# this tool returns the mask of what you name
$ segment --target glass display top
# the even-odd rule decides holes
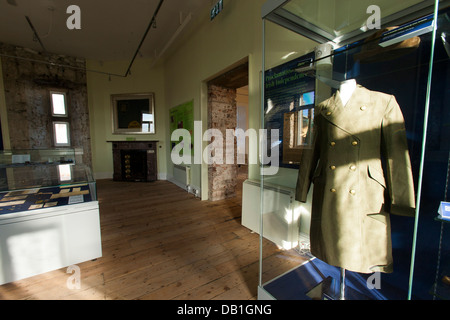
[[[46,165],[69,164],[75,164],[75,150],[68,148],[56,148],[54,149],[24,149],[4,150],[0,150],[0,168],[11,167],[25,166],[34,165]]]
[[[379,17],[381,29],[394,23],[401,24],[418,18],[433,12],[435,0],[406,0],[402,1],[382,0],[351,0],[347,1],[337,0],[270,0],[265,3],[262,10],[262,17],[321,43],[331,41],[339,45],[344,45],[358,40],[366,32],[371,30],[367,27],[370,19]]]
[[[57,164],[59,165],[34,165],[16,166],[4,168],[0,168],[0,192],[5,191],[26,190],[24,189],[51,187],[78,184],[94,182],[94,179],[91,171],[89,167],[85,165]]]

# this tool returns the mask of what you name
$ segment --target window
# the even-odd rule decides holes
[[[68,121],[69,119],[67,104],[67,100],[66,91],[50,91],[51,111],[52,117],[56,118],[53,122],[53,128],[54,144],[56,147],[65,146],[70,146],[70,125]]]
[[[304,106],[313,105],[315,101],[315,92],[313,91],[309,92],[307,92],[302,94],[300,97],[299,106]]]
[[[55,146],[70,146],[70,136],[69,123],[67,122],[63,122],[55,121],[53,122],[53,126],[54,138]]]
[[[67,93],[63,92],[50,91],[51,100],[52,112],[52,116],[57,117],[67,117],[68,115],[66,101],[66,94]]]

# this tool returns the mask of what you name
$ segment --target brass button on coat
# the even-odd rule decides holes
[[[333,113],[329,111],[329,112],[326,113],[327,116],[329,116]]]
[[[334,147],[336,144],[336,142],[332,141],[334,142],[330,142],[330,146]]]
[[[349,169],[352,171],[356,171],[356,167],[357,168],[355,165],[351,165]]]
[[[331,191],[329,192],[335,193],[336,191],[337,190],[333,188],[329,190]]]
[[[368,108],[365,106],[361,106],[360,110],[363,111],[364,111]]]
[[[331,166],[330,167],[331,170],[336,170],[336,166],[333,165]]]
[[[352,189],[352,190],[349,191],[351,195],[355,195],[356,193],[356,191]]]
[[[353,141],[352,144],[353,146],[357,146],[358,144],[358,142],[357,141]]]

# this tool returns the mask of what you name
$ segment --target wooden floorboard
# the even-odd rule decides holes
[[[67,280],[70,276],[65,268],[0,286],[0,299],[74,300],[147,299],[167,300],[172,299],[195,300],[218,299],[228,300],[245,299],[256,299],[257,293],[259,266],[259,236],[241,225],[242,188],[238,188],[236,197],[215,202],[201,201],[172,183],[165,181],[146,183],[114,182],[110,180],[98,180],[97,185],[100,213],[103,253],[101,258],[79,264],[81,275],[81,289],[68,289]],[[302,261],[296,254],[293,259],[284,259],[289,253],[281,251],[268,241],[264,241],[264,254],[267,258],[267,278],[280,274],[280,260],[286,271]]]

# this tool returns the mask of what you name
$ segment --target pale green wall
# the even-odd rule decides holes
[[[166,144],[167,118],[168,116],[164,91],[164,73],[161,66],[152,68],[152,61],[145,59],[137,59],[131,70],[131,75],[124,77],[110,76],[96,72],[87,72],[88,101],[90,114],[90,120],[93,162],[93,171],[96,179],[112,178],[113,169],[112,152],[112,144],[106,142],[113,140],[124,140],[128,137],[133,137],[137,140],[160,140],[158,151],[158,172],[161,178],[165,179],[165,175],[167,171],[167,162],[165,150]],[[155,95],[155,110],[156,134],[148,135],[117,135],[112,133],[111,95],[126,93],[144,93],[152,91]],[[124,75],[128,67],[130,61],[116,62],[107,62],[87,61],[87,69]]]
[[[166,101],[169,108],[190,100],[194,100],[195,120],[203,120],[203,130],[207,129],[207,102],[206,81],[221,73],[232,66],[247,58],[249,62],[249,128],[259,128],[260,91],[261,51],[262,38],[261,33],[262,20],[260,15],[261,6],[266,0],[230,0],[224,2],[224,9],[213,21],[209,20],[208,12],[205,13],[199,28],[165,63],[165,69]],[[202,198],[207,199],[207,164],[192,166],[192,185],[202,188]],[[257,178],[258,170],[257,166],[252,166],[249,171],[249,176]],[[169,162],[169,174],[172,169]],[[204,142],[203,147],[209,144]],[[256,157],[253,153],[250,157]]]
[[[91,133],[93,156],[93,170],[97,178],[111,178],[113,170],[111,144],[105,142],[114,139],[124,140],[127,136],[113,135],[111,129],[111,116],[110,95],[119,93],[156,92],[156,135],[144,136],[135,136],[138,140],[147,139],[159,140],[162,148],[158,149],[158,171],[161,178],[170,177],[173,173],[173,165],[170,158],[169,109],[185,102],[194,100],[194,116],[196,121],[204,121],[203,130],[207,129],[206,96],[205,82],[244,59],[249,58],[249,128],[259,128],[260,89],[261,53],[261,27],[262,23],[260,15],[261,6],[266,0],[251,0],[245,1],[227,0],[223,12],[212,21],[209,20],[209,11],[205,11],[196,23],[196,29],[171,56],[165,61],[164,65],[151,68],[152,60],[137,59],[132,69],[132,74],[126,78],[112,77],[110,81],[108,76],[100,73],[88,72],[87,82],[91,124]],[[87,61],[87,69],[112,73],[124,74],[129,62],[107,62]],[[207,194],[207,166],[192,165],[192,185],[202,189],[203,195]],[[257,178],[259,168],[250,168],[250,174]]]
[[[203,120],[203,130],[207,127],[207,99],[205,82],[246,58],[249,60],[249,128],[260,129],[261,94],[262,46],[263,39],[262,30],[261,7],[265,0],[250,0],[246,1],[230,0],[224,3],[224,11],[211,22],[208,18],[202,23],[200,29],[174,54],[166,61],[165,68],[167,105],[171,107],[190,100],[194,99],[196,120]],[[281,58],[291,52],[295,52],[289,59],[300,56],[312,51],[317,44],[292,32],[268,22],[266,28],[266,66],[270,67],[286,62]],[[193,185],[202,187],[203,200],[207,198],[207,164],[201,166],[193,166]],[[295,187],[296,177],[296,172],[290,169],[281,169],[276,177],[270,177],[272,181],[291,187]],[[249,167],[249,179],[260,179],[258,164]],[[249,153],[250,162],[256,161],[258,153]],[[169,173],[172,166],[168,163]],[[209,143],[203,142],[204,147]]]

